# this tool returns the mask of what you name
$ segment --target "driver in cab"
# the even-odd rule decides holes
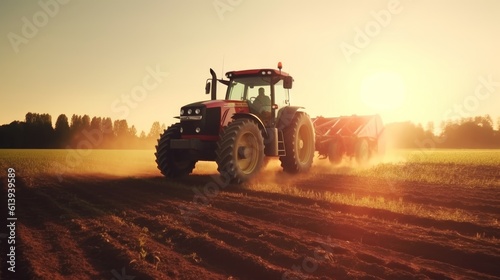
[[[261,87],[258,90],[258,95],[253,102],[254,107],[256,108],[258,113],[262,113],[264,111],[270,112],[271,110],[271,101],[269,96],[265,95],[265,89]]]

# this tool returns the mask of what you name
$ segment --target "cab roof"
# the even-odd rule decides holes
[[[226,73],[226,77],[229,78],[237,77],[254,76],[281,76],[285,77],[290,75],[289,74],[285,72],[279,70],[273,69],[249,69],[251,70],[247,70],[231,71]]]

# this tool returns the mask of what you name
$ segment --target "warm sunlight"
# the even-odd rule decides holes
[[[360,95],[361,99],[367,106],[380,112],[392,111],[398,109],[402,106],[405,99],[406,90],[405,88],[405,84],[402,78],[399,74],[390,72],[379,72],[368,76],[363,79],[360,90]]]
[[[3,223],[0,227],[0,279],[327,279],[499,279],[500,274],[500,36],[500,0],[421,1],[401,0],[338,0],[326,1],[274,0],[138,1],[0,0],[0,147],[0,186]]]

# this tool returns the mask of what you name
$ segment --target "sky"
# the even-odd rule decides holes
[[[492,0],[466,1],[385,0],[363,1],[324,1],[204,0],[151,0],[147,1],[117,0],[50,0],[28,1],[1,0],[0,8],[0,124],[7,124],[14,120],[23,120],[27,112],[52,114],[53,124],[59,114],[66,114],[69,118],[74,114],[125,119],[139,131],[148,132],[154,120],[170,126],[182,105],[210,98],[204,92],[205,80],[210,77],[209,68],[213,68],[221,78],[226,71],[261,68],[275,68],[280,60],[284,70],[294,77],[291,104],[305,107],[311,116],[326,116],[380,114],[385,123],[407,121],[426,125],[430,120],[438,125],[443,120],[489,114],[495,121],[500,115],[500,1]],[[223,98],[224,85],[218,84],[219,98]]]

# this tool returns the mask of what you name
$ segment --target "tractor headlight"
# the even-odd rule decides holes
[[[184,109],[181,109],[180,111],[180,115],[183,115],[184,113]]]
[[[188,109],[187,113],[190,115],[191,113],[192,115],[192,109]]]
[[[195,109],[195,114],[200,114],[201,110],[199,109]]]
[[[201,130],[200,127],[196,127],[195,131],[196,133],[200,133]]]

